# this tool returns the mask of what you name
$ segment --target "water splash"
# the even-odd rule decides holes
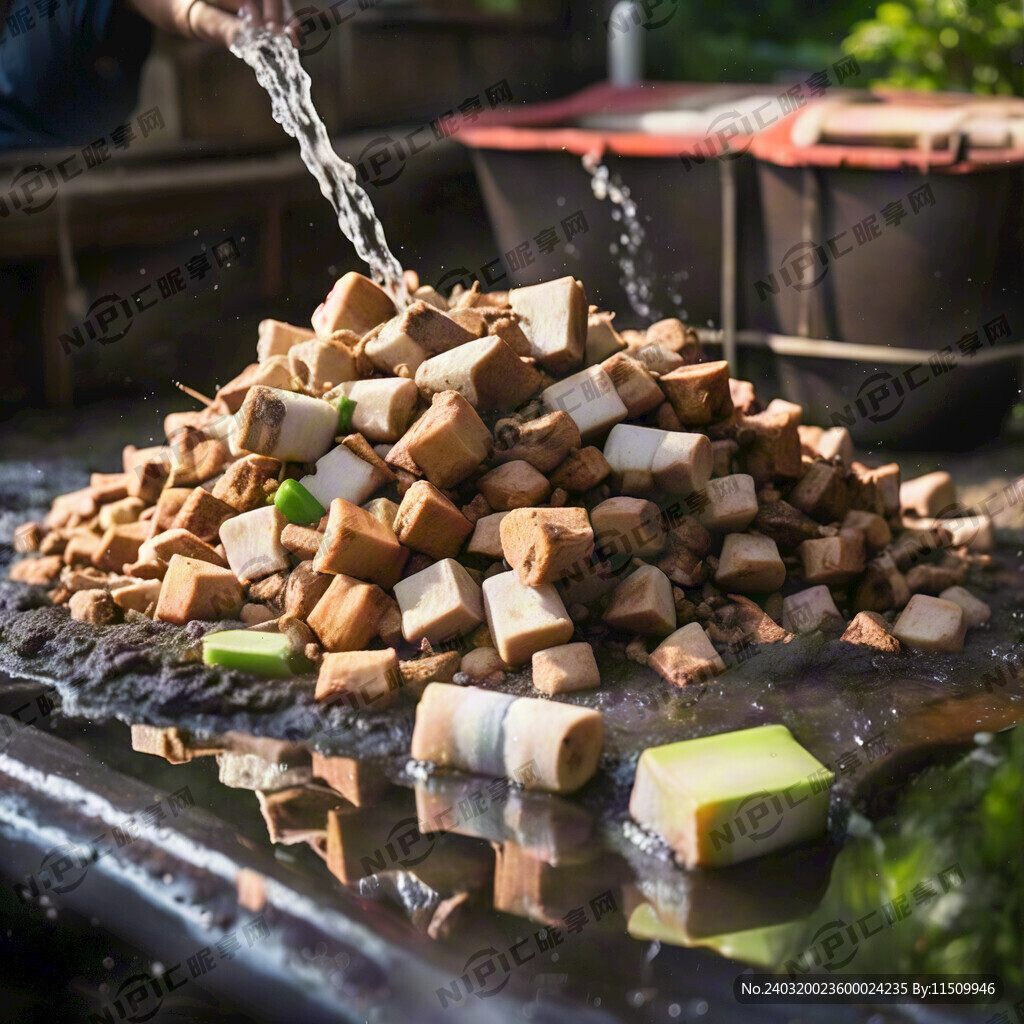
[[[649,322],[660,320],[663,316],[653,303],[653,272],[648,268],[653,256],[646,247],[646,232],[639,219],[636,203],[630,196],[630,191],[617,175],[612,175],[608,167],[600,163],[597,155],[589,154],[582,158],[583,166],[590,176],[592,192],[598,200],[609,200],[613,203],[612,219],[621,223],[623,229],[618,241],[610,247],[619,267],[621,284],[631,307],[638,316]]]
[[[355,168],[339,157],[332,147],[326,127],[316,110],[311,97],[311,79],[300,63],[298,52],[287,37],[249,23],[245,22],[232,43],[231,52],[254,69],[257,80],[271,98],[273,118],[299,143],[302,159],[319,184],[322,193],[331,203],[338,217],[339,226],[368,267],[372,278],[389,292],[399,309],[405,308],[409,300],[400,263],[389,249],[383,229],[368,195],[357,182]]]

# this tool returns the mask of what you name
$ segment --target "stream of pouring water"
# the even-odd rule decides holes
[[[332,147],[326,128],[311,99],[311,79],[300,63],[298,52],[287,37],[248,23],[236,35],[230,51],[254,69],[258,82],[271,97],[273,118],[299,143],[302,159],[336,212],[340,228],[366,263],[374,280],[388,291],[400,310],[409,302],[401,265],[388,247],[384,231],[367,194],[357,182],[355,168],[339,157]]]
[[[632,310],[645,321],[652,323],[662,318],[662,313],[653,305],[653,274],[647,267],[641,269],[641,263],[651,262],[651,253],[645,248],[646,232],[639,219],[636,203],[630,196],[630,191],[594,154],[587,154],[582,159],[583,166],[591,178],[592,193],[599,200],[609,199],[613,203],[612,219],[622,224],[623,231],[618,241],[611,246],[611,253],[616,256],[620,272],[620,281]]]

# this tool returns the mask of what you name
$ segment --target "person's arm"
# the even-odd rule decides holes
[[[247,0],[128,0],[131,7],[143,17],[164,31],[212,42],[229,47],[241,25],[241,14],[246,10],[250,11],[255,21],[271,28],[284,29],[284,0],[257,0],[256,6]],[[294,28],[288,31],[294,40]]]

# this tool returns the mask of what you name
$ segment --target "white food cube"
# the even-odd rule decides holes
[[[715,578],[716,585],[724,590],[763,592],[777,590],[785,581],[786,569],[774,540],[764,536],[747,534],[728,534],[724,539],[718,568]]]
[[[705,506],[699,517],[702,525],[711,530],[734,532],[746,529],[756,516],[758,509],[754,479],[748,474],[733,474],[726,476],[710,479],[704,487]]]
[[[613,480],[618,490],[626,494],[644,494],[656,489],[672,494],[688,494],[703,487],[710,477],[713,463],[712,447],[707,435],[669,431],[618,423],[609,433],[604,449],[604,456],[612,470]]]
[[[676,495],[687,495],[704,487],[710,479],[713,466],[713,449],[708,437],[702,433],[666,432],[655,454],[651,468],[655,485],[664,492]]]
[[[682,627],[668,636],[649,656],[647,664],[672,685],[682,688],[694,682],[706,680],[725,671],[726,666],[701,625],[694,621]]]
[[[536,651],[567,643],[573,635],[574,626],[554,585],[528,586],[520,583],[515,571],[490,576],[483,584],[484,607],[489,630],[498,652],[504,662],[513,666],[522,664],[531,659]]]
[[[409,642],[418,643],[425,638],[432,644],[438,644],[470,632],[483,622],[484,614],[481,591],[464,567],[452,558],[445,558],[395,584],[394,593],[402,614],[402,633]]]
[[[828,587],[824,585],[811,587],[783,599],[782,627],[789,632],[798,634],[812,632],[833,621],[841,624],[843,620],[836,606]]]
[[[316,461],[316,472],[302,477],[299,482],[325,509],[329,509],[334,498],[342,498],[356,505],[362,505],[389,479],[380,469],[361,458],[344,445],[339,445]]]
[[[530,345],[530,354],[552,374],[564,374],[567,370],[580,365],[583,356],[588,327],[588,306],[583,286],[570,275],[556,280],[510,290],[508,298],[511,306],[521,319],[520,326]]]
[[[532,675],[535,688],[550,695],[600,687],[600,676],[592,646],[588,643],[578,642],[554,647],[534,653],[532,659]]]
[[[951,601],[916,593],[910,600],[895,623],[891,633],[908,647],[925,651],[959,652],[963,650],[966,627],[963,609],[960,605]]]
[[[248,451],[291,462],[313,462],[322,456],[331,446],[338,429],[338,413],[336,408],[323,400],[279,389],[258,385],[250,388],[240,409],[233,419],[234,428],[231,437],[231,452]]]
[[[500,523],[508,515],[510,511],[500,511],[482,517],[478,519],[466,548],[467,554],[479,554],[494,559],[501,559],[503,555],[503,548],[500,535]]]
[[[242,584],[291,568],[289,552],[282,546],[280,539],[281,532],[287,524],[287,519],[273,506],[265,506],[230,518],[221,525],[219,533],[230,569]]]
[[[979,599],[961,586],[952,586],[938,594],[940,599],[952,602],[960,606],[963,611],[965,623],[968,628],[976,627],[988,622],[991,616],[991,610],[989,605]]]
[[[388,378],[359,380],[342,383],[323,397],[327,400],[335,400],[342,395],[357,403],[352,413],[352,430],[361,434],[372,443],[398,441],[405,431],[418,398],[418,390],[414,381],[406,378],[392,377]]]
[[[620,494],[643,495],[655,490],[652,469],[653,462],[666,431],[620,423],[612,428],[604,445],[603,454],[611,469],[613,483]]]
[[[602,433],[628,417],[628,412],[606,372],[599,366],[593,366],[569,376],[545,389],[541,396],[545,407],[552,411],[565,411],[578,426],[582,439],[586,440]]]

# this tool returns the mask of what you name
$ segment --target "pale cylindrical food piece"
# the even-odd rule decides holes
[[[529,789],[569,793],[581,787],[596,772],[603,741],[603,723],[600,714],[594,710],[532,698],[519,698],[474,687],[463,687],[442,683],[428,684],[418,705],[411,749],[411,758],[458,770],[512,779]]]
[[[520,698],[510,707],[504,723],[504,758],[506,775],[522,783],[524,788],[563,793],[575,792],[592,777],[597,768],[603,741],[603,721],[599,712],[578,706],[530,698]]]

